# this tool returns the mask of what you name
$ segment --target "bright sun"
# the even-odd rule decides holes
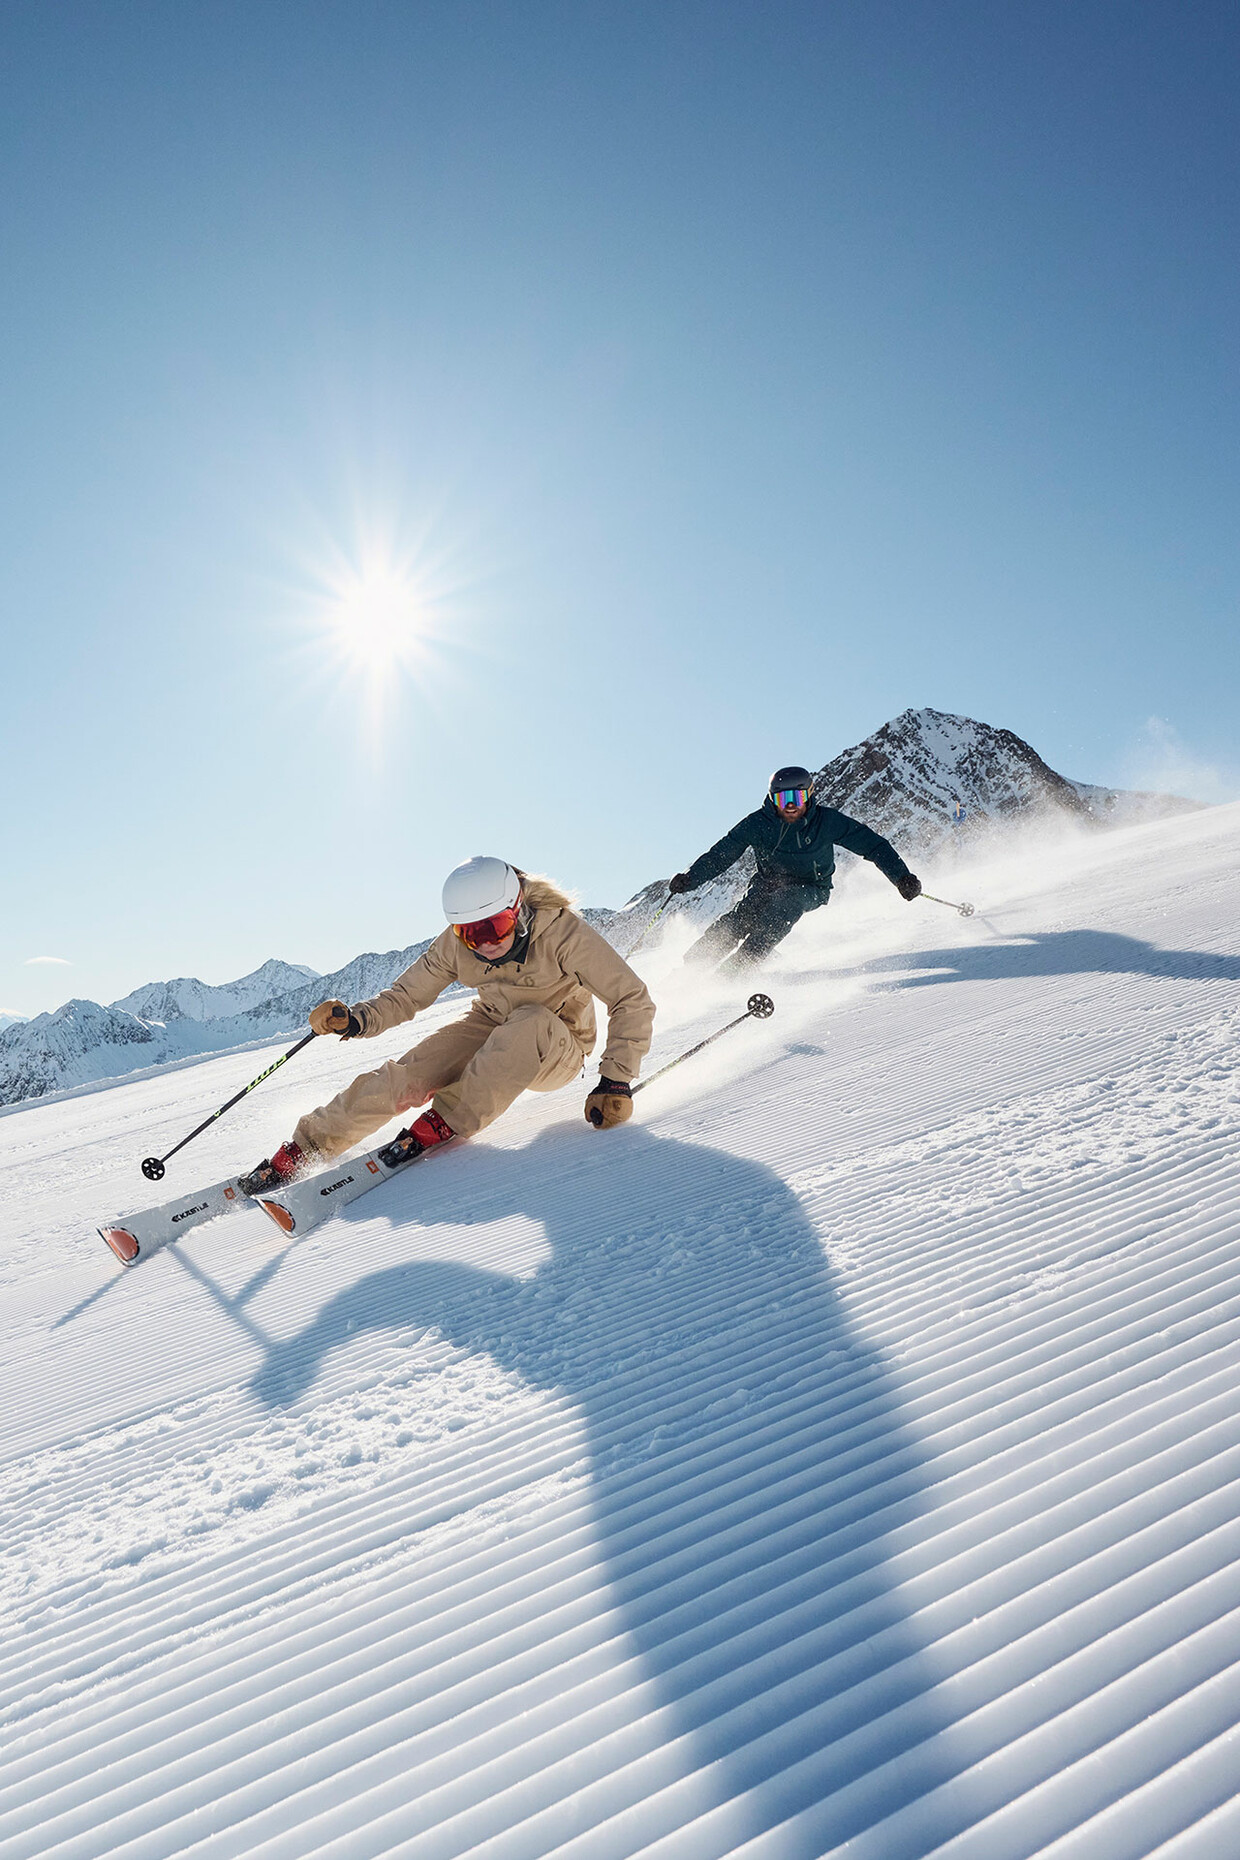
[[[348,706],[371,756],[380,759],[395,719],[411,700],[431,701],[460,644],[459,582],[443,555],[429,550],[425,537],[404,539],[373,523],[369,533],[357,534],[350,549],[330,539],[321,560],[307,562],[297,604],[298,648],[311,689],[324,684],[348,694]]]
[[[426,617],[418,589],[406,577],[390,569],[374,568],[359,574],[337,588],[329,611],[330,627],[346,657],[359,667],[380,671],[409,656],[423,633]]]

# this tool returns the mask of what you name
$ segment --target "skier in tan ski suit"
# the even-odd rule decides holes
[[[359,1076],[329,1103],[301,1117],[292,1138],[241,1182],[246,1193],[265,1192],[342,1153],[394,1118],[432,1101],[430,1108],[396,1139],[411,1155],[457,1136],[473,1136],[494,1120],[525,1090],[551,1091],[573,1081],[596,1042],[595,996],[608,1009],[608,1031],[597,1084],[586,1099],[586,1117],[599,1129],[622,1123],[631,1116],[631,1088],[651,1040],[655,1007],[644,984],[607,942],[575,913],[568,897],[546,878],[525,874],[500,860],[477,857],[450,874],[443,891],[449,927],[387,990],[351,1007],[335,999],[321,1003],[308,1015],[312,1030],[351,1039],[372,1037],[413,1018],[455,981],[478,991],[466,1014],[424,1039],[403,1056]]]

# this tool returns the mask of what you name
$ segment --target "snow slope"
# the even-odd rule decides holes
[[[285,1244],[258,1212],[232,1216],[124,1275],[88,1229],[143,1198],[137,1167],[259,1068],[252,1054],[21,1112],[0,1121],[5,1208],[0,1530],[0,1849],[6,1860],[195,1857],[571,1860],[943,1856],[945,1860],[1214,1860],[1240,1851],[1240,1413],[1236,886],[1240,807],[1110,833],[1049,840],[949,879],[977,899],[975,919],[900,900],[864,868],[844,898],[798,927],[765,975],[777,1016],[746,1025],[642,1096],[632,1125],[600,1136],[581,1121],[581,1090],[525,1100],[484,1137],[388,1183],[301,1244]],[[175,1188],[251,1160],[354,1066],[356,1051],[323,1041],[188,1151]],[[683,977],[667,947],[648,958],[660,1007],[656,1059],[738,1011],[736,991]]]

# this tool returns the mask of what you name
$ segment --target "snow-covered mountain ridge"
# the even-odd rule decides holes
[[[814,792],[827,804],[859,817],[889,838],[910,861],[971,847],[994,828],[1062,820],[1087,827],[1122,825],[1195,809],[1195,803],[1167,796],[1127,793],[1070,781],[1054,772],[1029,745],[1009,731],[930,709],[908,710],[818,770]],[[332,975],[272,960],[236,982],[212,987],[191,978],[145,985],[108,1007],[79,999],[0,1033],[0,1104],[11,1104],[200,1053],[217,1052],[301,1027],[311,1006],[325,997],[360,1000],[387,986],[429,944],[430,937],[404,950],[360,956]],[[621,910],[589,907],[583,914],[625,954],[635,945],[667,898],[664,878],[647,885]],[[713,883],[672,902],[664,917],[705,924],[732,906],[747,885],[753,862],[748,855]]]
[[[301,966],[270,962],[240,982],[211,988],[195,981],[148,985],[124,999],[163,1008],[182,1008],[163,1019],[134,1012],[121,1004],[105,1007],[87,1000],[72,1000],[54,1011],[0,1033],[0,1104],[12,1104],[199,1054],[217,1053],[302,1027],[313,1004],[330,996],[356,1001],[378,992],[429,946],[429,938],[401,950],[364,954],[325,977]],[[266,974],[278,992],[263,994],[255,979]],[[184,1011],[187,1005],[205,1007],[202,1017]],[[250,1005],[238,1008],[231,1003],[249,999]]]
[[[1101,825],[1128,824],[1194,810],[1199,804],[1176,797],[1108,789],[1067,779],[1049,767],[1030,745],[1011,731],[925,708],[905,711],[874,734],[825,765],[815,777],[815,793],[821,802],[859,817],[915,854],[928,854],[963,831],[975,834],[980,823],[1008,822],[1018,817],[1060,818]],[[964,811],[964,821],[957,823],[956,808]]]
[[[256,970],[234,982],[210,986],[194,978],[180,978],[167,982],[148,983],[110,1005],[114,1010],[146,1021],[166,1025],[178,1020],[208,1022],[229,1018],[283,995],[309,981],[319,980],[318,972],[305,966],[269,959]]]

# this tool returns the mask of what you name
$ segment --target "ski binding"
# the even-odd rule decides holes
[[[295,1181],[286,1187],[254,1197],[267,1216],[287,1235],[303,1235],[330,1218],[335,1211],[416,1162],[426,1152],[416,1145],[411,1151],[399,1137],[374,1150]]]

